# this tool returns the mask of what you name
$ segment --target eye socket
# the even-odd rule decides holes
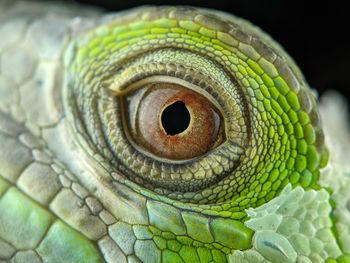
[[[174,83],[152,83],[125,97],[126,101],[123,105],[125,108],[127,119],[126,121],[128,130],[131,135],[134,142],[145,150],[159,157],[174,160],[181,160],[190,159],[204,154],[221,144],[225,138],[224,133],[222,117],[218,109],[206,98],[200,94],[190,89]]]
[[[131,184],[135,183],[141,187],[176,200],[199,203],[214,203],[219,198],[227,200],[233,195],[225,190],[223,184],[227,184],[230,176],[241,163],[250,139],[250,111],[247,107],[246,95],[231,76],[221,66],[205,56],[179,49],[168,48],[152,50],[115,63],[111,69],[98,79],[90,79],[96,85],[91,89],[86,89],[82,86],[75,86],[76,97],[69,100],[79,111],[75,119],[77,124],[76,128],[82,129],[78,134],[86,134],[87,147],[92,149],[91,154],[102,154],[114,172],[111,177],[124,176]],[[188,134],[192,129],[192,136],[187,136],[191,145],[187,141],[181,144],[174,143],[162,148],[160,143],[154,143],[154,132],[149,131],[150,122],[158,131],[163,129],[163,137],[176,138]],[[171,113],[179,110],[190,117],[187,122],[172,126],[169,120]],[[242,181],[243,176],[235,174],[234,182]],[[158,145],[158,153],[149,149]],[[161,92],[170,93],[165,99]],[[172,150],[176,147],[182,146],[182,150]],[[150,114],[149,119],[139,116]],[[149,135],[150,140],[145,140],[145,134]],[[159,99],[163,99],[162,103],[157,104]],[[215,192],[209,189],[216,187]],[[141,128],[141,121],[145,127]],[[146,121],[153,118],[152,122]],[[159,148],[164,151],[159,153]],[[239,184],[233,186],[238,188]],[[144,105],[148,101],[148,106]]]

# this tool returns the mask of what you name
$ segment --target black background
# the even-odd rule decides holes
[[[349,99],[350,57],[349,29],[350,21],[350,9],[343,4],[336,1],[315,1],[315,5],[305,4],[309,1],[267,1],[257,0],[225,1],[215,0],[199,1],[183,0],[151,1],[131,0],[127,1],[95,0],[78,0],[75,2],[90,4],[105,8],[109,11],[117,11],[140,5],[148,4],[161,5],[191,5],[217,9],[229,12],[246,19],[258,26],[268,33],[283,46],[288,53],[293,57],[301,69],[311,87],[315,88],[320,94],[327,90],[333,89],[337,90]]]

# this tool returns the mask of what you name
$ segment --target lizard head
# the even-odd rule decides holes
[[[308,257],[337,258],[341,252],[331,231],[329,194],[319,183],[320,170],[327,165],[328,156],[315,97],[294,62],[278,44],[258,28],[243,19],[220,11],[188,7],[142,7],[115,14],[86,18],[65,18],[61,22],[66,25],[56,40],[43,38],[42,62],[54,60],[52,66],[43,66],[44,83],[35,82],[38,90],[32,94],[45,96],[22,96],[29,93],[31,86],[22,89],[21,102],[27,109],[22,111],[26,129],[48,149],[34,155],[37,174],[54,174],[49,176],[35,177],[33,173],[23,172],[17,184],[20,189],[89,239],[96,242],[106,261],[120,258],[148,262],[264,262],[294,262]],[[55,156],[57,163],[47,168],[44,156]],[[12,182],[11,173],[4,172],[3,177]],[[15,78],[20,79],[23,70],[20,66]],[[37,252],[41,255],[49,252],[41,247]],[[49,23],[38,27],[50,29]],[[328,244],[322,253],[323,243]],[[32,54],[25,50],[23,54]]]

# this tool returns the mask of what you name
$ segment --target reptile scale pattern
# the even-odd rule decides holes
[[[278,44],[258,28],[243,19],[220,11],[188,7],[141,7],[108,15],[101,10],[67,3],[15,1],[3,0],[0,6],[0,262],[221,262],[311,262],[350,263],[350,195],[348,189],[350,181],[350,136],[344,102],[337,94],[328,94],[318,102],[314,91],[309,88],[297,66]],[[224,124],[225,142],[202,155],[186,161],[176,161],[156,157],[140,149],[127,133],[125,127],[125,97],[134,91],[136,83],[169,82],[186,86],[208,98],[220,110]]]

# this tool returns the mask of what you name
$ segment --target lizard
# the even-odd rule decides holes
[[[344,100],[336,94],[327,94],[319,101],[293,60],[271,37],[247,21],[225,12],[194,7],[146,6],[110,14],[88,7],[66,3],[1,1],[0,9],[0,262],[329,262],[350,262],[350,195],[348,189],[350,182],[349,152],[350,138]]]

